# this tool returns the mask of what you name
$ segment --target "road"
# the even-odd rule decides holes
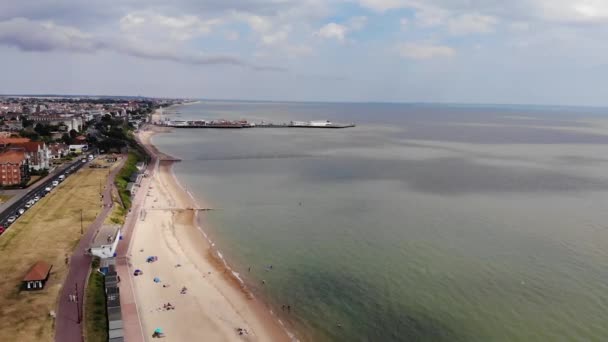
[[[104,207],[93,223],[90,225],[76,247],[70,260],[68,273],[60,294],[55,325],[55,341],[60,342],[83,341],[83,335],[82,331],[84,324],[82,324],[83,298],[86,280],[89,274],[92,257],[84,253],[89,249],[97,232],[103,224],[107,216],[111,213],[113,206],[111,192],[114,186],[114,180],[117,174],[122,168],[127,158],[123,157],[119,166],[114,168],[109,174],[103,194],[103,201]],[[78,292],[78,301],[75,303],[69,301],[69,295]]]
[[[26,203],[38,196],[42,199],[48,192],[44,189],[48,187],[52,187],[52,181],[59,181],[59,176],[64,175],[67,177],[89,163],[87,162],[82,162],[80,158],[74,162],[63,166],[56,171],[55,171],[53,175],[48,176],[43,180],[38,182],[28,189],[26,193],[16,200],[11,199],[13,203],[4,208],[0,214],[0,225],[7,229],[11,224],[6,221],[12,216],[19,217],[18,210],[21,209],[27,210]]]

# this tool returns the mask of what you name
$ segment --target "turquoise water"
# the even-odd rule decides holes
[[[251,288],[289,322],[301,340],[330,341],[602,341],[608,339],[608,247],[608,137],[602,110],[590,109],[419,105],[208,102],[180,107],[176,119],[215,118],[283,121],[321,119],[358,123],[357,128],[344,130],[276,129],[220,130],[180,130],[155,136],[154,141],[161,150],[184,160],[175,166],[176,174],[189,190],[218,209],[205,215],[206,228],[230,264],[241,273]],[[284,303],[292,306],[289,313],[280,309]]]

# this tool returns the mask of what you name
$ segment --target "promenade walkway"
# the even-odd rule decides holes
[[[82,320],[83,304],[84,293],[86,280],[89,274],[92,257],[84,253],[90,246],[97,232],[103,224],[107,216],[111,213],[113,204],[112,199],[111,192],[114,187],[114,180],[117,174],[122,168],[127,158],[122,158],[120,165],[111,171],[107,180],[103,194],[103,201],[104,207],[93,223],[87,228],[74,251],[69,264],[70,268],[60,294],[55,325],[55,341],[60,342],[72,342],[83,341],[83,328],[84,324]],[[78,295],[78,302],[73,302],[69,301],[69,295],[74,293],[77,289]]]
[[[158,160],[156,153],[143,144],[138,140],[139,144],[145,147],[148,153],[152,157],[146,169],[148,177],[143,178],[140,187],[133,200],[131,209],[126,218],[122,231],[123,239],[117,248],[117,260],[116,271],[122,281],[119,285],[120,291],[121,312],[123,321],[123,329],[125,341],[130,342],[144,342],[145,340],[137,307],[131,275],[132,269],[130,266],[130,249],[135,225],[138,219],[142,208],[153,176],[157,168]]]

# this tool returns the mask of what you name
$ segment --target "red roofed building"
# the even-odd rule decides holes
[[[19,185],[29,180],[29,166],[28,159],[24,151],[14,150],[8,150],[0,154],[0,186],[10,186]]]
[[[39,261],[32,266],[22,281],[23,287],[26,290],[39,290],[44,288],[45,284],[49,277],[52,266],[43,261]]]
[[[25,151],[28,157],[29,161],[29,165],[32,169],[37,170],[48,169],[50,162],[51,154],[45,142],[37,141],[27,141],[29,142],[11,143],[9,147],[10,150],[21,150]]]
[[[18,143],[24,143],[29,142],[32,140],[28,138],[21,138],[23,137],[16,138],[12,138],[8,137],[6,138],[0,138],[0,147],[4,147],[11,144]]]

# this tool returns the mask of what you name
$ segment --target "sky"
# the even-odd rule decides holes
[[[33,1],[0,1],[0,94],[82,94],[292,101],[430,102],[575,105],[608,106],[606,93],[608,76],[608,0],[171,0],[37,0]]]

